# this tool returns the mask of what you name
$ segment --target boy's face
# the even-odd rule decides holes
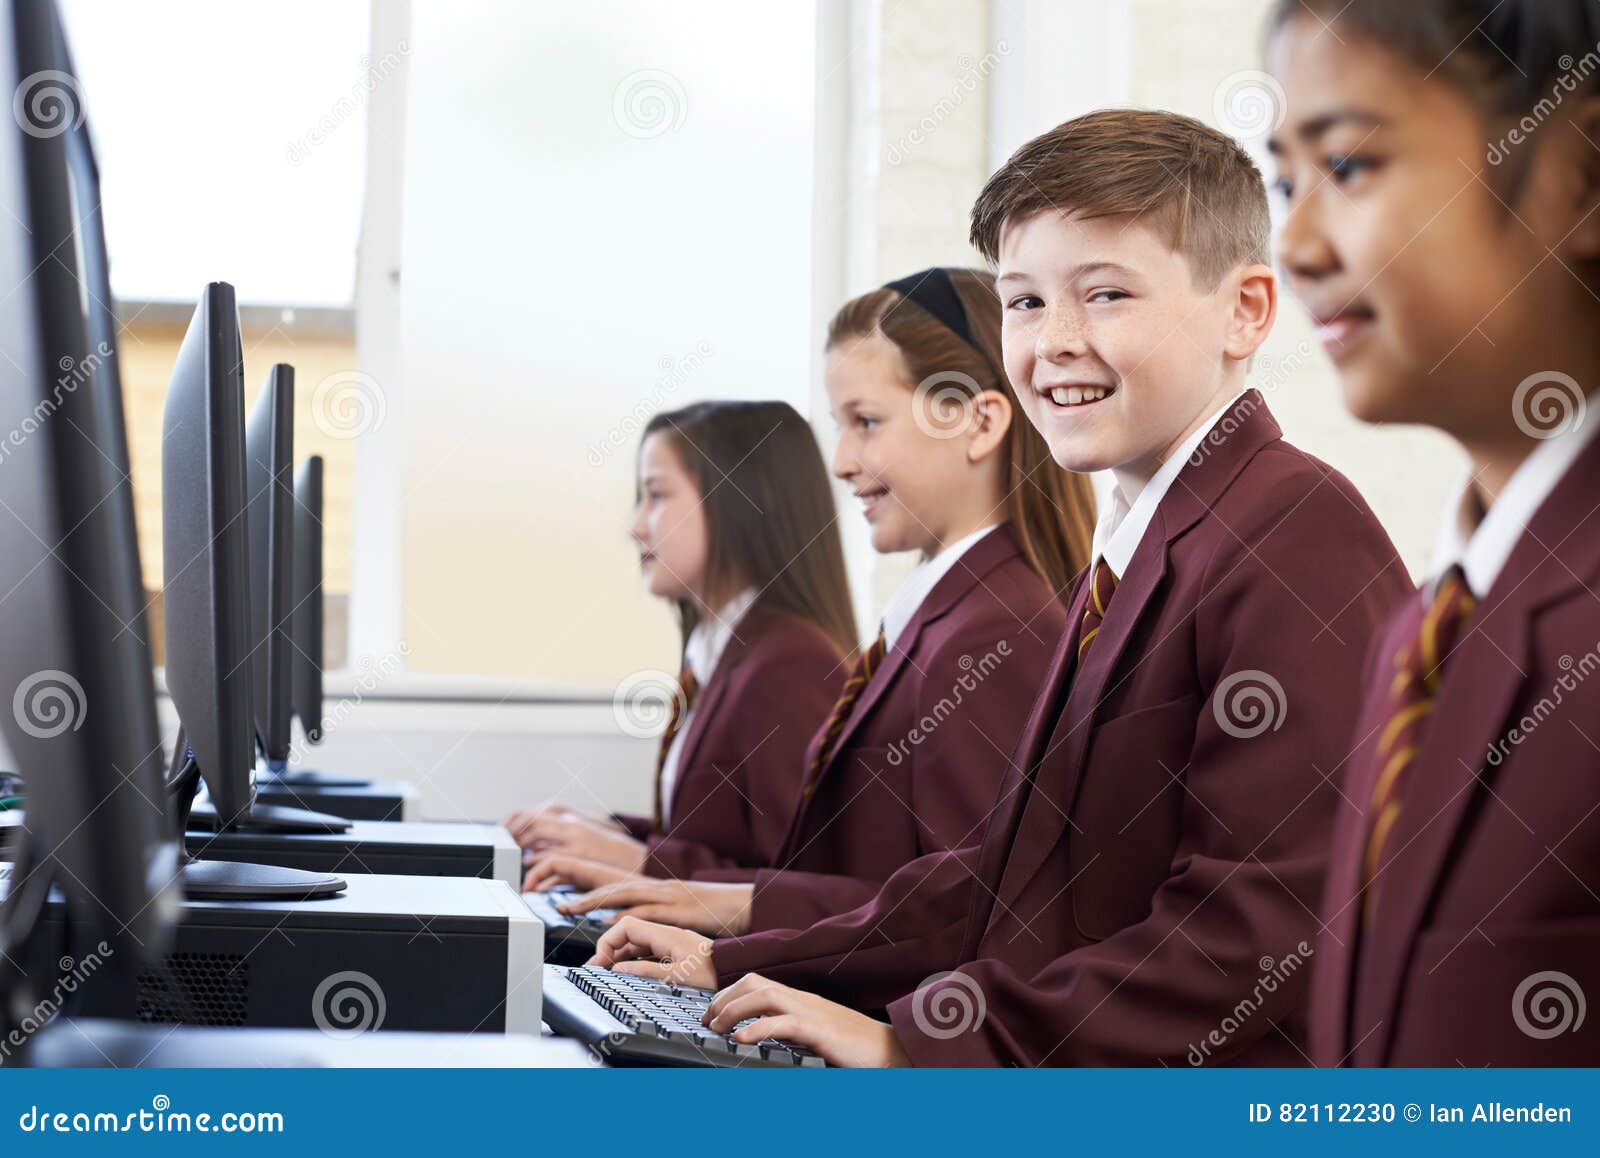
[[[1497,169],[1488,163],[1492,129],[1473,103],[1453,85],[1363,37],[1335,34],[1313,20],[1295,18],[1273,40],[1270,63],[1287,96],[1287,116],[1270,143],[1279,170],[1275,187],[1288,206],[1276,249],[1291,287],[1317,321],[1322,342],[1341,373],[1347,407],[1361,420],[1433,424],[1465,440],[1504,438],[1513,420],[1509,398],[1519,381],[1544,367],[1526,364],[1530,335],[1573,332],[1579,323],[1563,315],[1582,288],[1549,252],[1569,226],[1537,207],[1548,176],[1534,170],[1515,206],[1503,203],[1506,169],[1532,159],[1531,152]],[[1540,131],[1552,135],[1575,136],[1570,126],[1549,124]]]
[[[1084,220],[1049,212],[1005,225],[1000,238],[997,287],[1003,311],[1003,342],[1006,371],[1027,416],[1045,438],[1058,464],[1075,472],[1115,468],[1122,476],[1147,480],[1193,426],[1227,399],[1218,395],[1233,385],[1225,342],[1235,302],[1234,282],[1227,276],[1214,292],[1195,285],[1187,260],[1150,229],[1124,216]]]

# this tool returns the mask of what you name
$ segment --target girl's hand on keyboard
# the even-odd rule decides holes
[[[689,987],[715,989],[716,977],[711,960],[712,940],[692,931],[648,922],[626,915],[600,938],[594,955],[586,964]]]
[[[757,974],[748,974],[713,997],[703,1021],[708,1028],[750,1045],[772,1038],[810,1048],[831,1065],[858,1067],[906,1066],[910,1063],[895,1035],[893,1027],[827,999],[769,980]],[[737,1024],[751,1018],[756,1020],[736,1031]]]
[[[676,926],[713,936],[733,936],[749,932],[753,885],[746,883],[715,883],[634,877],[611,884],[605,884],[563,902],[559,906],[563,912],[574,915],[598,908],[619,909],[642,920]]]
[[[540,854],[534,859],[525,876],[522,892],[546,891],[555,886],[565,884],[587,890],[631,879],[629,874],[623,869],[562,852]]]
[[[614,866],[630,873],[637,872],[642,868],[646,853],[644,843],[609,824],[573,813],[556,814],[544,813],[531,819],[514,837],[523,848],[543,852],[560,852]]]
[[[627,828],[609,818],[589,817],[558,801],[548,801],[540,805],[518,810],[507,817],[504,824],[511,836],[525,849],[532,848],[534,840],[532,833],[535,822],[541,819],[566,817],[584,819],[594,824],[625,833]]]

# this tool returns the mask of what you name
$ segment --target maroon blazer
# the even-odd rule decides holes
[[[811,621],[755,603],[739,621],[709,681],[702,690],[682,742],[665,832],[656,833],[650,817],[621,815],[616,818],[648,846],[642,872],[657,877],[688,877],[700,870],[771,864],[787,833],[802,778],[806,747],[833,707],[849,669],[836,645]]]
[[[1393,657],[1417,632],[1424,605],[1419,594],[1396,612],[1372,649],[1366,681],[1368,689],[1338,814],[1311,1003],[1313,1060],[1323,1065],[1533,1066],[1600,1063],[1600,900],[1600,598],[1600,444],[1591,443],[1537,511],[1449,657],[1415,761],[1404,775],[1401,810],[1386,843],[1370,919],[1362,923],[1367,898],[1357,890],[1371,818],[1366,813],[1378,772],[1377,735],[1386,722]],[[1581,1026],[1574,1027],[1580,994],[1589,1008]],[[1561,1014],[1563,994],[1573,1013]]]
[[[1010,751],[1065,624],[1065,607],[1025,559],[1008,526],[1002,525],[975,543],[933,588],[863,690],[826,764],[805,785],[782,851],[770,867],[752,874],[700,873],[699,879],[753,879],[752,929],[800,928],[868,901],[895,870],[925,854],[976,843],[993,808]],[[800,767],[808,770],[822,739],[820,728]]]
[[[810,929],[718,941],[712,958],[722,982],[752,970],[867,1008],[886,1005],[903,1048],[917,1064],[1301,1064],[1305,1003],[1336,788],[1332,776],[1346,755],[1366,643],[1382,617],[1411,588],[1387,535],[1352,486],[1331,468],[1285,443],[1259,392],[1249,391],[1173,483],[1127,567],[1081,670],[1076,665],[1076,629],[1067,636],[1038,695],[982,847],[920,860],[895,876],[872,903]],[[1079,623],[1089,588],[1080,580],[1069,616]]]

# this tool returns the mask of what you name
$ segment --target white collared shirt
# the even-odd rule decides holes
[[[1580,420],[1576,428],[1540,442],[1516,469],[1480,521],[1471,467],[1467,469],[1443,520],[1432,557],[1432,568],[1425,589],[1430,600],[1440,579],[1453,565],[1460,565],[1472,594],[1481,600],[1492,587],[1529,522],[1600,427],[1600,415],[1591,415],[1588,422]]]
[[[1241,390],[1200,425],[1168,458],[1130,504],[1119,485],[1113,482],[1108,501],[1097,522],[1093,540],[1091,572],[1103,557],[1116,577],[1120,581],[1164,496],[1189,460],[1213,428],[1247,391]]]
[[[918,565],[891,597],[883,613],[881,628],[888,649],[892,649],[923,602],[940,581],[972,546],[1001,524],[996,522],[973,532],[947,547],[938,554]]]
[[[755,588],[747,588],[730,600],[713,616],[705,616],[693,628],[685,645],[684,658],[702,694],[709,683],[739,623],[757,597]],[[661,784],[662,825],[668,824],[681,751],[696,710],[691,706],[683,715],[662,767]]]

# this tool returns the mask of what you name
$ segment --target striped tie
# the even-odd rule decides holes
[[[1093,574],[1091,587],[1081,623],[1077,652],[1077,662],[1081,666],[1090,644],[1098,632],[1118,582],[1117,577],[1102,557],[1097,563]]]
[[[870,647],[860,654],[854,669],[844,685],[826,726],[821,743],[809,769],[804,795],[808,796],[814,791],[818,774],[832,756],[836,743],[858,700],[886,653],[886,638],[881,631]]]
[[[698,693],[698,683],[689,665],[685,664],[682,668],[667,725],[661,737],[655,774],[653,828],[659,834],[663,828],[664,805],[663,798],[663,776],[666,760],[674,740],[680,730],[684,718],[693,705]]]
[[[1458,566],[1445,573],[1421,622],[1417,637],[1394,657],[1395,675],[1390,688],[1391,714],[1378,740],[1377,755],[1382,767],[1371,797],[1369,815],[1374,817],[1365,852],[1362,877],[1368,917],[1373,910],[1377,889],[1370,886],[1377,874],[1388,837],[1401,810],[1405,775],[1419,752],[1425,722],[1433,709],[1443,667],[1460,638],[1462,629],[1477,604]]]

